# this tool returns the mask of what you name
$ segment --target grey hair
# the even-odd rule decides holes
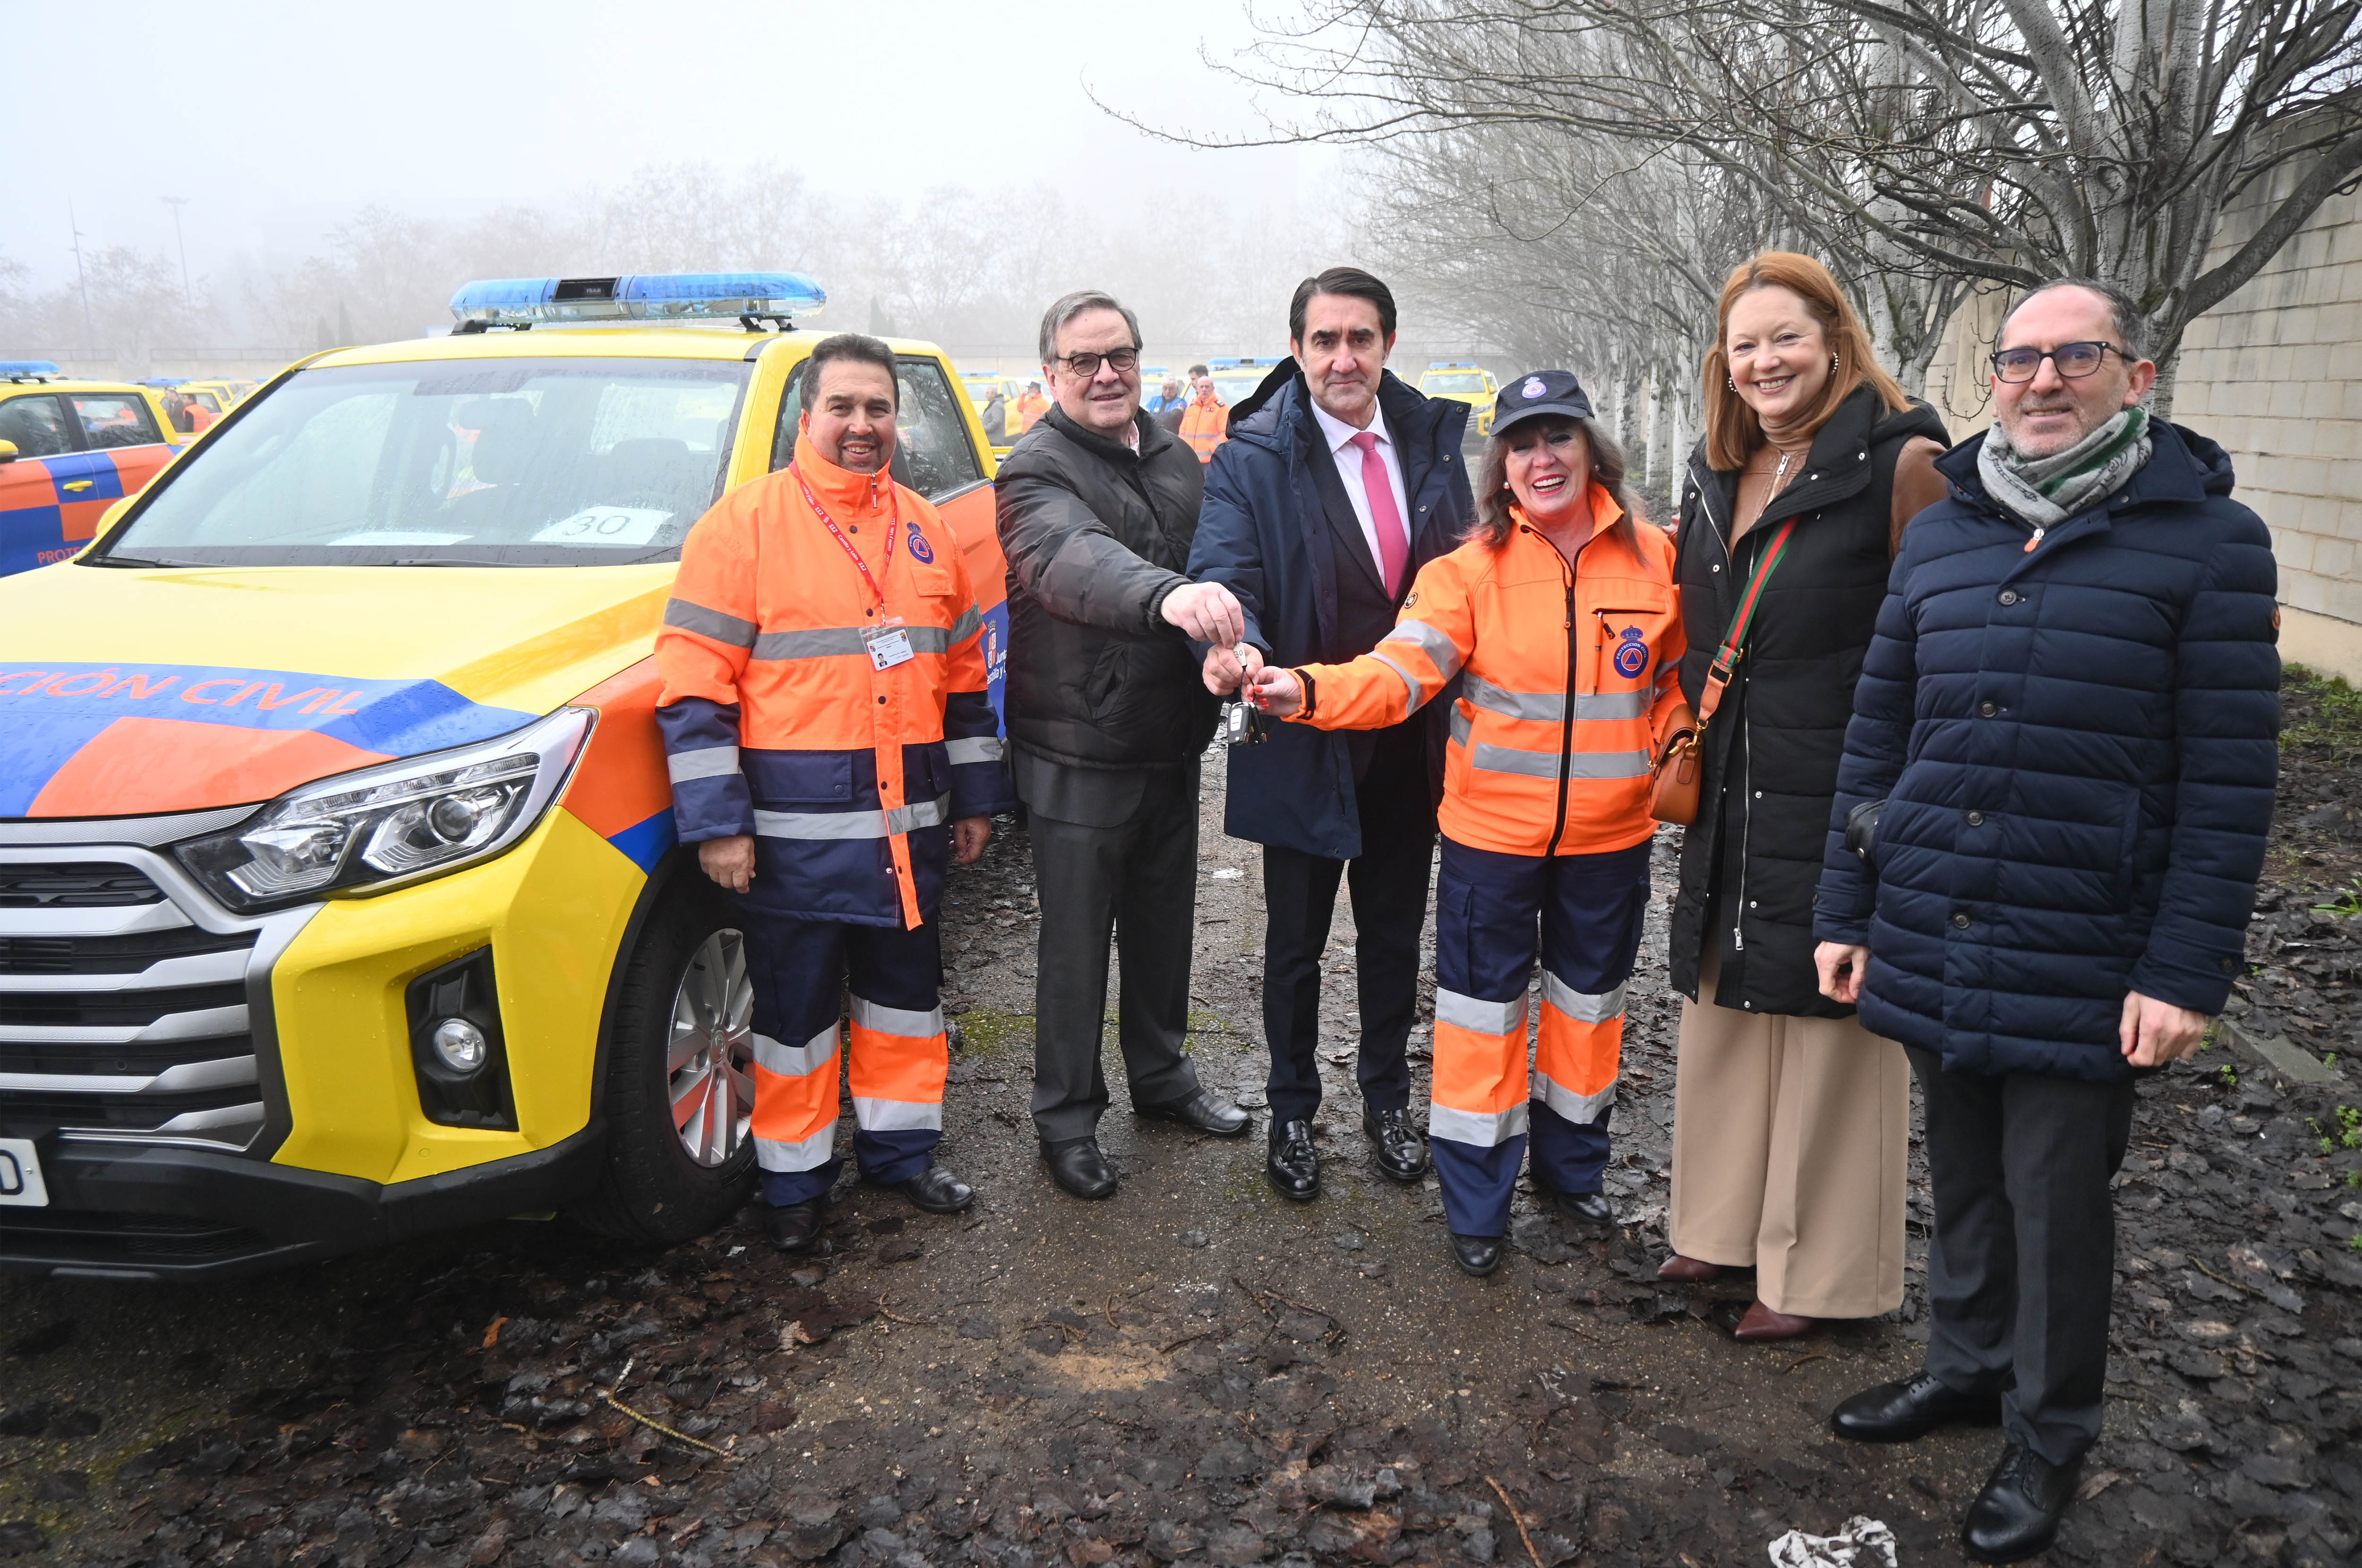
[[[1057,335],[1063,327],[1081,314],[1094,310],[1111,310],[1120,314],[1128,326],[1135,349],[1143,347],[1138,322],[1133,313],[1112,296],[1099,290],[1080,290],[1064,295],[1051,304],[1042,321],[1039,344],[1041,362],[1045,369],[1057,359]]]
[[[2137,302],[2127,290],[2117,284],[2094,278],[2070,276],[2043,282],[2016,301],[2001,323],[1996,343],[2005,341],[2010,322],[2029,302],[2045,293],[2065,288],[2081,289],[2101,297],[2109,308],[2118,345],[2128,360],[2136,361],[2147,358],[2147,347],[2143,339],[2144,320]]]

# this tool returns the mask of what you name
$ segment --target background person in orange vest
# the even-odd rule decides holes
[[[973,1190],[935,1163],[947,1060],[935,916],[947,864],[973,862],[989,839],[989,814],[1014,806],[986,686],[980,616],[955,538],[923,498],[890,480],[897,395],[893,353],[876,338],[844,333],[813,348],[793,463],[728,493],[691,530],[655,649],[663,682],[658,709],[680,841],[695,845],[703,872],[737,897],[754,991],[754,1135],[774,1242],[792,1253],[820,1241],[825,1200],[838,1174],[838,1020],[849,969],[854,1150],[866,1180],[899,1187],[923,1211],[955,1212],[973,1201]]]
[[[1042,383],[1037,381],[1028,382],[1025,391],[1016,402],[1015,421],[1010,432],[1012,437],[1031,428],[1051,406],[1049,399],[1043,394]]]
[[[1219,398],[1208,365],[1200,364],[1189,368],[1193,394],[1182,414],[1177,432],[1193,449],[1201,464],[1209,463],[1215,450],[1227,439],[1228,407]]]
[[[1436,901],[1438,962],[1429,1141],[1459,1267],[1480,1276],[1499,1267],[1514,1183],[1531,1136],[1535,1190],[1577,1220],[1608,1225],[1615,1218],[1603,1191],[1628,984],[1639,944],[1650,885],[1650,767],[1662,740],[1688,725],[1676,675],[1684,646],[1668,536],[1639,521],[1624,483],[1624,462],[1572,373],[1547,370],[1522,378],[1501,392],[1467,543],[1421,569],[1394,632],[1352,663],[1262,668],[1249,689],[1267,712],[1332,730],[1397,725],[1466,671],[1451,719]],[[1542,1014],[1530,1076],[1526,1042],[1539,921]]]

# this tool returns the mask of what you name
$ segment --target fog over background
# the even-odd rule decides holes
[[[107,10],[104,48],[93,49],[91,15],[72,6],[10,6],[10,53],[20,61],[82,60],[88,69],[12,72],[17,122],[61,127],[60,159],[16,160],[0,194],[0,352],[127,374],[275,362],[324,347],[410,337],[447,325],[449,293],[467,277],[784,267],[812,271],[832,296],[817,325],[932,337],[973,362],[1021,364],[1043,304],[1072,286],[1110,287],[1140,311],[1153,361],[1215,352],[1284,352],[1286,294],[1306,271],[1341,260],[1369,260],[1351,215],[1357,172],[1343,155],[1319,149],[1194,151],[1144,138],[1095,108],[1085,88],[1154,122],[1220,135],[1261,124],[1239,84],[1199,61],[1228,59],[1253,35],[1242,5],[1115,8],[1072,0],[844,6],[727,0],[676,10],[590,0],[561,5],[432,0],[370,9],[231,1],[200,9],[127,0]]]

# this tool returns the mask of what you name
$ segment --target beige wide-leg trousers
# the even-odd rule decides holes
[[[1777,1312],[1816,1318],[1867,1318],[1893,1310],[1902,1303],[1910,1068],[1902,1045],[1867,1032],[1856,1021],[1764,1015],[1684,999],[1678,1043],[1669,1238],[1674,1253],[1727,1266],[1755,1266],[1758,1298]],[[1710,954],[1702,966],[1700,995],[1712,997],[1718,967]]]

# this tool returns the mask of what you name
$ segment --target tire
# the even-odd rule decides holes
[[[754,1183],[751,989],[736,914],[723,892],[690,867],[659,896],[621,977],[602,1087],[607,1135],[606,1163],[597,1188],[569,1212],[590,1230],[622,1240],[674,1245],[712,1230],[746,1203]],[[676,1109],[683,1104],[696,1107],[677,1123]]]

